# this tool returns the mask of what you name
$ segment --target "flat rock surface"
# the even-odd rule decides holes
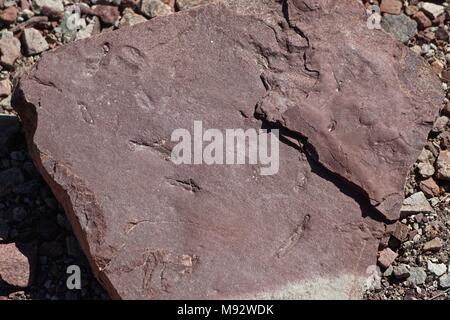
[[[288,1],[283,5],[268,1],[255,7],[230,0],[232,10],[219,3],[200,7],[71,44],[44,55],[36,67],[22,78],[13,98],[13,103],[26,128],[34,161],[64,208],[95,273],[113,298],[146,299],[203,298],[360,298],[367,267],[376,263],[378,242],[384,230],[383,216],[394,220],[399,215],[406,172],[419,154],[440,102],[439,82],[419,58],[380,31],[370,31],[366,28],[364,10],[349,1]],[[279,171],[275,176],[261,176],[257,165],[176,165],[168,160],[173,145],[169,139],[174,129],[185,128],[192,132],[194,120],[202,120],[204,128],[261,128],[271,124],[283,127]]]

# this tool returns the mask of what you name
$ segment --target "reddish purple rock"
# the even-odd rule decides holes
[[[296,0],[284,2],[284,11],[287,18],[286,27],[291,31],[278,34],[279,42],[288,44],[273,48],[277,56],[285,56],[286,59],[273,59],[278,64],[270,63],[263,76],[271,88],[264,99],[259,102],[257,112],[268,121],[275,122],[302,136],[308,153],[331,171],[343,177],[361,189],[381,213],[390,220],[398,219],[403,196],[403,188],[406,174],[422,149],[427,135],[442,103],[442,95],[438,77],[432,74],[427,64],[407,47],[386,37],[382,32],[368,30],[360,7],[337,2]],[[294,41],[300,34],[306,36],[297,45]]]
[[[439,82],[423,61],[380,31],[370,31],[365,26],[364,9],[351,1],[287,1],[283,7],[277,2],[227,0],[233,9],[217,4],[200,7],[71,44],[44,55],[36,67],[22,78],[13,98],[13,104],[25,125],[34,161],[64,208],[95,273],[113,298],[137,299],[216,298],[360,298],[368,266],[376,264],[378,242],[384,231],[383,216],[395,219],[402,201],[402,189],[407,170],[418,155],[441,99]],[[168,159],[174,144],[170,142],[171,133],[178,128],[192,129],[195,120],[202,120],[204,128],[260,128],[274,124],[282,127],[279,173],[271,176],[260,176],[258,165],[176,165]]]
[[[93,14],[97,15],[104,24],[109,25],[113,25],[119,16],[119,11],[118,7],[114,6],[104,5],[96,5],[92,7],[92,10]]]

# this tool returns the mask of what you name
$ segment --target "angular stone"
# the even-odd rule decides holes
[[[395,238],[400,242],[405,242],[403,241],[407,240],[408,236],[410,230],[407,225],[403,224],[404,223],[397,222],[396,225],[396,227],[392,235]]]
[[[424,148],[419,155],[417,159],[418,162],[428,164],[434,164],[435,160],[434,154],[429,150]]]
[[[429,198],[436,197],[440,195],[440,189],[438,185],[434,180],[433,178],[429,178],[420,182],[419,186],[421,191]]]
[[[92,9],[93,13],[98,16],[103,23],[107,25],[113,25],[118,18],[120,13],[119,14],[119,10],[117,6],[103,5],[96,5],[92,7]]]
[[[400,213],[401,217],[405,217],[413,214],[422,213],[432,213],[433,209],[427,200],[423,192],[417,192],[404,200]]]
[[[43,242],[40,248],[40,255],[51,257],[55,258],[60,256],[63,254],[64,250],[60,242],[58,241],[54,241],[50,242]]]
[[[440,5],[435,4],[430,2],[422,2],[420,8],[431,17],[434,19],[435,19],[439,16],[444,13],[445,7]]]
[[[398,15],[385,14],[381,23],[382,26],[385,31],[395,36],[398,40],[402,42],[406,42],[417,33],[417,22],[404,14]]]
[[[0,281],[4,281],[10,285],[17,287],[28,287],[31,283],[33,279],[34,268],[36,261],[36,246],[34,243],[17,245],[13,243],[9,244],[0,244]]]
[[[292,3],[285,12],[291,15],[290,24],[308,35],[309,43],[316,41],[313,51],[305,50],[308,76],[300,77],[289,72],[293,65],[303,65],[305,61],[292,61],[271,67],[277,70],[287,70],[281,75],[269,69],[262,75],[270,89],[266,97],[258,105],[256,112],[266,121],[284,126],[302,139],[311,157],[316,157],[326,168],[353,183],[366,192],[374,205],[388,218],[394,220],[398,218],[403,196],[404,177],[422,148],[430,127],[426,128],[411,118],[408,122],[400,115],[415,113],[419,118],[424,116],[433,122],[437,108],[441,104],[437,88],[437,79],[414,53],[394,41],[388,41],[382,33],[371,34],[367,40],[382,45],[384,50],[391,53],[392,57],[376,55],[374,49],[361,44],[367,32],[367,26],[353,19],[357,14],[358,5],[348,9],[345,5],[334,8],[334,12],[349,18],[344,24],[359,28],[340,38],[334,34],[320,30],[330,30],[334,28],[332,19],[321,19],[321,25],[317,27],[313,17],[317,17],[310,11],[296,8]],[[411,81],[413,65],[428,70],[423,72],[432,83],[434,110],[429,110],[407,97],[401,89],[394,89],[396,82],[401,88],[406,82],[409,89],[417,94],[430,84],[423,81],[421,86]],[[348,70],[367,70],[366,67],[373,71],[357,73],[364,78],[370,74],[378,74],[376,81],[386,83],[381,87],[363,84],[354,91],[354,76]],[[347,59],[344,64],[347,69],[337,70],[336,66],[343,63],[335,60],[337,56],[349,56],[354,51],[351,47],[358,46],[358,58]],[[377,96],[377,103],[360,109],[355,107],[368,96]],[[288,51],[303,50],[308,47],[305,43],[292,44]],[[391,73],[384,69],[391,64],[401,78],[390,78]],[[348,125],[349,119],[354,119],[363,124],[352,127]],[[330,53],[329,46],[333,43],[340,43],[336,47],[337,52]],[[387,117],[383,110],[388,110],[393,117]],[[322,1],[318,1],[317,7],[326,6]],[[397,107],[393,111],[392,104],[395,99]],[[395,159],[395,170],[389,158]],[[372,135],[372,129],[378,131],[377,135]],[[412,110],[422,110],[421,115]],[[393,58],[404,55],[405,59]],[[319,88],[320,93],[315,93],[315,88]],[[417,105],[413,109],[409,103]],[[321,96],[325,90],[327,95]]]
[[[378,261],[379,265],[384,268],[388,268],[395,260],[397,258],[398,254],[389,248],[386,248],[379,252]]]
[[[0,63],[4,66],[10,68],[12,67],[14,63],[21,55],[21,46],[20,42],[17,38],[11,37],[0,38]]]
[[[441,151],[438,158],[436,162],[437,173],[437,177],[440,179],[446,180],[450,180],[450,150],[445,150]]]
[[[331,298],[360,298],[368,266],[374,264],[383,226],[369,199],[385,216],[398,217],[406,173],[417,157],[431,126],[427,126],[441,102],[440,84],[427,65],[411,51],[381,32],[372,33],[361,19],[363,8],[348,0],[330,10],[328,1],[319,1],[319,9],[304,11],[298,2],[286,1],[284,9],[275,1],[230,1],[232,10],[220,4],[202,6],[67,45],[42,57],[37,66],[22,78],[13,96],[13,104],[24,123],[35,163],[64,207],[79,241],[97,276],[113,298]],[[214,128],[222,131],[228,128],[257,129],[278,123],[283,129],[278,174],[261,177],[259,165],[176,165],[169,159],[174,146],[170,138],[175,129],[185,128],[192,133],[194,120],[201,120],[205,129]],[[331,26],[338,25],[349,32],[330,34]],[[324,11],[329,13],[325,19],[317,19]],[[304,29],[307,39],[297,31]]]
[[[431,63],[431,67],[433,71],[434,71],[436,75],[440,76],[444,68],[444,64],[440,61],[436,59]]]
[[[141,3],[140,9],[143,15],[144,15],[149,18],[152,18],[158,16],[162,16],[170,14],[172,11],[171,7],[160,0],[142,0]]]
[[[4,80],[0,80],[0,99],[4,98],[10,95],[11,93],[11,84],[9,80],[10,79],[2,79]]]
[[[439,251],[442,247],[443,244],[441,239],[439,238],[435,238],[429,241],[424,244],[423,249],[424,252],[431,251]]]
[[[170,7],[172,12],[176,11],[175,10],[175,0],[161,0],[162,2],[166,4]]]
[[[123,14],[122,18],[120,22],[120,27],[130,26],[147,21],[148,20],[144,17],[135,13],[132,9],[128,8],[124,8]]]
[[[9,227],[6,220],[0,219],[0,241],[4,241],[8,240],[9,234]]]
[[[413,16],[418,12],[419,8],[417,6],[413,5],[408,5],[405,10],[406,14],[409,16]]]
[[[31,7],[35,12],[39,13],[46,8],[54,12],[58,13],[62,13],[64,12],[64,8],[63,1],[61,0],[33,0],[31,3]]]
[[[403,264],[400,265],[393,268],[393,273],[394,277],[398,280],[403,280],[407,279],[410,275],[410,274],[409,270],[407,266]]]
[[[176,0],[176,4],[179,10],[184,10],[192,8],[200,5],[204,5],[215,1],[217,0]]]
[[[436,276],[440,276],[447,272],[447,267],[445,264],[441,263],[439,264],[431,262],[433,261],[428,260],[427,263],[427,267],[428,271],[429,271]]]
[[[368,277],[367,278],[365,284],[365,289],[370,291],[381,290],[382,286],[381,281],[381,274],[379,268],[375,266],[369,266],[369,267],[366,272]]]
[[[450,274],[445,274],[439,278],[439,287],[442,289],[446,289],[450,288]]]
[[[18,11],[16,7],[10,7],[1,11],[0,16],[0,22],[2,22],[6,24],[11,24],[15,22],[17,18]]]
[[[418,11],[414,16],[414,18],[418,24],[418,28],[421,30],[423,30],[432,26],[432,21],[428,18],[424,12],[420,11]]]

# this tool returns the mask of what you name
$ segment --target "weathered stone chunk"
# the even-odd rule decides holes
[[[13,187],[21,183],[23,183],[24,179],[23,175],[20,169],[14,167],[12,168],[1,171],[0,172],[0,182],[1,180],[0,189],[0,196],[4,196],[12,192]]]
[[[9,152],[9,146],[16,136],[20,129],[20,124],[16,116],[0,115],[0,155],[3,155]]]
[[[450,274],[445,274],[439,278],[439,287],[443,289],[447,289],[450,288]]]
[[[391,14],[398,15],[401,13],[402,7],[402,1],[398,0],[382,0],[380,7],[381,11],[381,12]]]
[[[400,242],[404,242],[407,239],[409,231],[410,231],[407,225],[404,224],[397,221],[395,229],[392,235],[395,238]]]
[[[416,21],[410,18],[406,14],[397,15],[385,14],[381,24],[384,30],[394,35],[398,40],[402,42],[406,42],[416,34],[418,25]]]
[[[2,38],[0,40],[0,64],[1,64],[6,67],[11,68],[16,60],[16,59],[20,57],[21,53],[21,46],[20,42],[17,38],[10,36],[12,37],[8,37]]]
[[[448,150],[444,150],[440,152],[440,153],[436,163],[437,171],[438,178],[446,180],[450,180],[450,151]]]
[[[422,60],[400,43],[390,40],[381,32],[370,32],[360,18],[361,8],[357,6],[348,7],[344,5],[333,6],[333,15],[347,17],[342,23],[351,31],[336,34],[328,31],[334,29],[337,21],[325,15],[326,1],[317,1],[317,10],[308,10],[294,1],[287,1],[287,24],[304,34],[315,49],[293,44],[292,32],[285,36],[288,44],[284,51],[289,57],[288,62],[279,62],[271,55],[268,60],[268,67],[263,76],[270,89],[266,97],[259,102],[257,112],[268,121],[280,124],[302,137],[305,150],[331,171],[345,178],[365,191],[372,202],[387,218],[394,220],[398,218],[403,196],[404,177],[422,149],[425,138],[431,128],[417,120],[426,118],[433,122],[442,98],[439,92],[439,80]],[[433,106],[430,110],[405,93],[404,89],[417,97],[427,100],[426,105]],[[273,50],[279,55],[283,54],[282,45]],[[306,61],[294,52],[305,52]],[[301,76],[296,72],[300,67],[305,69]],[[427,81],[421,81],[418,72]]]
[[[25,125],[34,161],[64,208],[98,278],[113,298],[360,298],[368,266],[376,263],[378,242],[384,228],[381,213],[390,219],[398,218],[405,176],[421,149],[441,99],[439,82],[423,61],[384,33],[370,31],[361,17],[365,8],[347,0],[330,10],[328,1],[318,1],[312,10],[307,10],[296,1],[287,1],[284,6],[274,1],[229,1],[231,8],[220,4],[202,6],[67,45],[42,57],[37,66],[22,78],[13,96],[13,104]],[[175,129],[193,130],[194,121],[202,121],[204,129],[214,128],[221,132],[229,128],[258,129],[276,126],[280,128],[279,171],[275,175],[261,176],[257,165],[177,165],[169,160],[174,147],[171,136]],[[379,264],[389,266],[397,254],[390,252],[385,262],[380,254]],[[340,33],[329,33],[337,24],[341,26]]]
[[[401,208],[401,216],[404,217],[414,214],[421,213],[431,213],[433,212],[433,208],[432,208],[423,192],[417,192],[404,200],[403,205]]]
[[[382,268],[387,268],[394,262],[398,255],[398,254],[389,248],[386,248],[379,252],[378,258],[378,262]]]
[[[431,251],[439,251],[442,247],[443,244],[441,239],[439,238],[435,238],[429,241],[424,244],[423,249],[424,252]]]
[[[440,189],[438,185],[434,180],[433,178],[429,178],[429,179],[421,181],[419,185],[420,188],[425,195],[430,198],[439,196],[440,192]]]
[[[436,18],[440,15],[444,13],[445,7],[440,5],[435,4],[430,2],[423,2],[420,7],[424,12],[428,14],[433,18],[435,19]]]
[[[28,287],[31,283],[34,270],[34,266],[36,261],[36,247],[34,243],[18,245],[12,243],[10,244],[0,244],[0,281],[4,281],[10,285],[18,287]]]
[[[48,43],[46,41],[39,31],[33,28],[28,28],[23,31],[22,38],[22,40],[24,45],[25,51],[27,55],[34,55],[40,53],[49,49]]]
[[[427,275],[424,269],[420,267],[413,267],[411,268],[410,269],[410,276],[408,277],[408,281],[415,287],[424,283],[426,279]]]

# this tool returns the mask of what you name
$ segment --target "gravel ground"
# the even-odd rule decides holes
[[[210,0],[85,0],[81,1],[63,0],[0,0],[0,119],[7,119],[0,121],[0,179],[5,187],[0,186],[0,243],[19,242],[35,242],[38,256],[34,283],[26,289],[10,287],[0,283],[0,299],[108,299],[107,295],[93,276],[61,208],[29,158],[23,131],[10,105],[11,88],[16,80],[39,59],[41,53],[69,42],[139,23],[156,16],[170,14]],[[450,19],[450,7],[447,1],[422,2],[416,1],[383,0],[379,1],[364,1],[368,9],[369,22],[367,27],[378,27],[377,23],[426,59],[441,78],[446,98],[443,102],[441,116],[436,122],[423,152],[412,169],[405,188],[406,199],[402,220],[387,227],[386,236],[380,245],[379,265],[368,270],[366,299],[450,299],[450,247],[449,243],[450,215],[450,135],[449,121],[450,112],[448,83],[450,79],[450,51],[448,27]],[[82,273],[82,290],[68,290],[66,284],[66,268],[74,264],[80,266]]]

